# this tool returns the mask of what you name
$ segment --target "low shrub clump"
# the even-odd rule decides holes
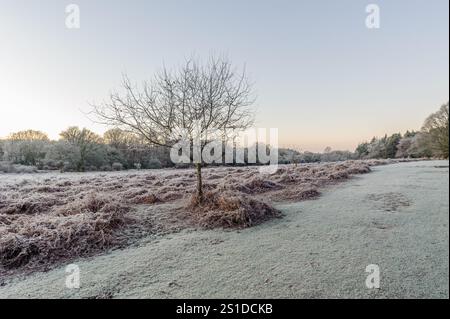
[[[27,166],[18,164],[14,164],[7,162],[0,162],[0,173],[15,173],[20,174],[31,173],[35,173],[38,171],[37,167],[33,166]]]
[[[204,194],[204,200],[200,203],[196,194],[192,197],[188,208],[195,222],[202,227],[209,229],[214,228],[245,228],[257,225],[269,219],[282,216],[280,211],[265,203],[252,198],[247,195],[240,193],[233,193],[228,191],[224,192],[220,191],[208,192]]]

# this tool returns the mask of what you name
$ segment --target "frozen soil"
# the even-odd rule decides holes
[[[28,275],[17,275],[0,280],[0,298],[239,298],[449,298],[449,185],[448,160],[404,163],[372,167],[372,174],[356,175],[345,183],[328,186],[316,200],[275,205],[285,216],[281,219],[273,219],[254,227],[238,230],[195,230],[188,228],[157,237],[144,237],[138,244],[90,258],[80,258],[74,261],[81,269],[81,289],[69,289],[65,287],[66,274],[64,265],[46,272],[38,272]],[[365,267],[370,264],[377,264],[380,269],[381,281],[379,289],[367,289]]]

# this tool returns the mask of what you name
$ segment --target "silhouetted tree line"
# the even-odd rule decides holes
[[[51,141],[44,132],[31,130],[16,132],[0,142],[0,159],[8,163],[32,166],[46,170],[79,171],[138,169],[150,169],[176,166],[170,159],[170,149],[166,147],[151,145],[144,139],[138,135],[116,128],[108,130],[101,136],[85,128],[71,127],[60,133],[59,141]],[[392,158],[413,158],[430,157],[449,158],[449,104],[445,103],[437,112],[430,115],[425,121],[420,131],[408,131],[403,135],[399,133],[384,136],[380,138],[375,137],[369,142],[360,143],[354,152],[325,149],[323,153],[301,152],[286,148],[279,148],[279,163],[283,164],[292,163],[302,163],[340,161],[351,159]]]

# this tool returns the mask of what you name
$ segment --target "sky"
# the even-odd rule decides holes
[[[245,66],[256,93],[256,127],[279,128],[279,145],[295,147],[302,150],[321,151],[328,146],[334,149],[353,150],[359,142],[378,136],[420,128],[425,118],[449,100],[449,0],[339,0],[246,1],[184,0],[136,0],[130,1],[108,0],[40,0],[0,0],[0,138],[18,130],[31,129],[45,131],[54,140],[62,130],[73,125],[89,128],[101,134],[108,128],[94,122],[86,114],[90,109],[89,103],[102,101],[112,90],[120,88],[121,75],[126,72],[133,81],[140,82],[150,78],[163,66],[176,66],[193,54],[201,58],[214,54],[226,54],[237,67]],[[366,28],[366,6],[372,3],[380,7],[380,29]],[[66,5],[78,4],[80,11],[80,29],[66,28]]]

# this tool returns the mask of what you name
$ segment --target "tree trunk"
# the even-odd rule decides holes
[[[84,172],[85,170],[85,162],[86,152],[84,148],[80,148],[80,160],[78,166],[78,171]]]
[[[201,171],[202,165],[201,163],[197,163],[196,165],[197,177],[197,193],[198,201],[199,203],[203,202],[203,195],[202,182],[202,178]]]

